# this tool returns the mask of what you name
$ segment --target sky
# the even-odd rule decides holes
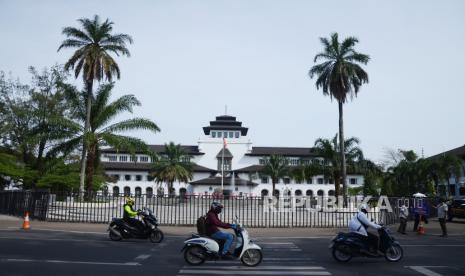
[[[226,113],[235,116],[249,129],[248,135],[254,146],[310,147],[318,137],[331,138],[338,132],[338,105],[315,88],[315,80],[308,77],[308,70],[314,65],[313,57],[323,49],[319,39],[337,31],[341,37],[354,36],[360,40],[355,49],[370,56],[371,60],[365,68],[369,75],[369,83],[362,87],[358,97],[344,106],[345,135],[358,137],[366,157],[376,161],[384,160],[386,149],[413,149],[420,155],[430,156],[465,144],[464,110],[465,106],[464,66],[465,62],[465,1],[412,1],[346,1],[243,0],[167,1],[46,1],[12,1],[0,0],[0,69],[27,83],[30,79],[27,66],[42,68],[65,63],[73,50],[56,51],[64,37],[60,32],[64,26],[78,27],[77,19],[97,14],[114,22],[114,32],[131,34],[135,43],[129,46],[131,57],[116,57],[122,72],[121,79],[116,81],[113,98],[126,94],[134,94],[142,103],[131,116],[145,117],[154,120],[161,129],[160,133],[137,132],[128,134],[140,137],[150,144],[162,144],[170,141],[194,146],[203,135],[202,128],[217,116]]]

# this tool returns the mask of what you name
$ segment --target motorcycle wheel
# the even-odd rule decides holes
[[[261,250],[255,249],[247,249],[242,256],[241,261],[245,266],[253,267],[258,265],[261,263],[263,256]]]
[[[385,255],[385,259],[390,262],[396,262],[402,259],[403,255],[403,251],[402,247],[398,244],[392,244],[391,247],[387,248],[384,255]]]
[[[115,234],[111,231],[109,231],[109,238],[113,241],[118,241],[122,240],[122,237],[117,235],[118,234]],[[111,224],[110,227],[114,229],[116,231],[118,231],[114,225],[112,226]]]
[[[204,263],[206,258],[206,253],[205,249],[199,246],[189,246],[184,252],[184,259],[188,264],[196,266]]]
[[[159,243],[164,239],[164,235],[162,231],[158,229],[155,229],[155,230],[151,232],[149,238],[152,243]]]
[[[349,251],[349,249],[347,245],[345,245],[339,244],[334,246],[332,251],[332,255],[335,260],[339,262],[347,262],[351,260],[352,259],[352,255],[349,253],[345,253]]]

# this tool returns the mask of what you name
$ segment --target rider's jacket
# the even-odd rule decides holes
[[[123,219],[126,220],[130,218],[135,218],[137,215],[137,211],[134,210],[131,205],[127,204],[126,204],[123,206],[124,210]]]
[[[206,231],[208,236],[210,236],[219,231],[218,227],[220,227],[226,229],[231,228],[229,224],[225,223],[224,223],[218,218],[218,214],[217,214],[212,210],[210,210],[207,214],[206,223],[207,221],[207,227]]]
[[[372,227],[375,229],[379,229],[382,227],[381,226],[370,221],[365,213],[359,211],[351,220],[349,223],[349,232],[354,233],[356,233],[364,236],[368,236],[366,228],[367,229],[368,227]]]

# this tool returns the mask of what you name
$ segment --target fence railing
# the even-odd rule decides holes
[[[222,220],[230,222],[237,215],[247,227],[347,227],[349,221],[357,212],[358,203],[350,202],[345,207],[331,210],[324,207],[325,198],[321,197],[293,196],[287,198],[283,198],[274,202],[268,197],[250,197],[221,199],[223,206]],[[16,191],[2,191],[0,195],[0,213],[18,216],[23,216],[26,211],[30,212],[31,217],[40,220],[70,222],[107,223],[113,218],[123,216],[124,195],[107,195],[99,193],[86,194],[83,201],[79,201],[79,195],[75,193],[55,193]],[[151,195],[140,195],[135,198],[135,209],[146,207],[152,210],[158,219],[161,225],[179,225],[190,226],[195,225],[197,219],[208,211],[211,203],[215,198],[208,196],[158,197]],[[388,211],[377,208],[371,208],[369,215],[374,221],[386,224],[392,224],[398,221],[400,198],[388,198],[392,211]],[[411,206],[415,206],[414,199],[401,199]],[[430,202],[426,198],[424,202]]]

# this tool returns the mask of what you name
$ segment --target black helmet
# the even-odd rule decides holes
[[[214,201],[211,204],[211,208],[214,212],[218,214],[222,212],[223,206],[220,202]]]

